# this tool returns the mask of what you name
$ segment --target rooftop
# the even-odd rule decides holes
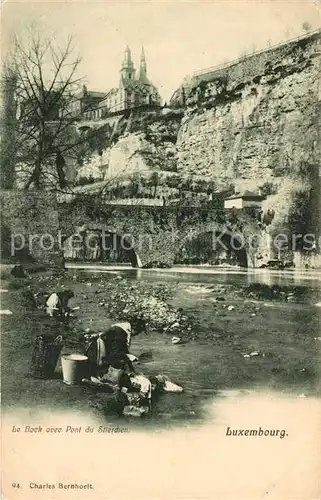
[[[237,193],[225,199],[227,200],[240,199],[247,199],[264,200],[265,198],[266,197],[259,194],[247,190],[242,193]]]

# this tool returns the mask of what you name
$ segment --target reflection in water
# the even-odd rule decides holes
[[[263,269],[253,269],[243,270],[239,268],[218,268],[208,266],[192,267],[174,267],[170,269],[148,269],[134,268],[127,266],[112,266],[98,265],[76,264],[67,264],[66,268],[73,269],[81,269],[93,273],[117,273],[129,279],[156,280],[189,282],[212,283],[218,283],[242,285],[250,284],[254,282],[258,282],[270,285],[301,285],[313,288],[321,288],[321,271],[316,270],[306,271],[301,270],[293,271],[279,271]]]

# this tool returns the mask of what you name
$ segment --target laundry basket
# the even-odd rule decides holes
[[[40,335],[35,340],[30,369],[30,373],[33,377],[47,379],[53,377],[58,359],[63,345],[63,339],[61,335],[55,337],[52,335]]]

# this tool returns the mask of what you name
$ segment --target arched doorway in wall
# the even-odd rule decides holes
[[[214,231],[207,231],[185,238],[179,248],[175,257],[175,264],[194,265],[206,264],[215,265],[225,264],[228,265],[236,265],[243,268],[248,268],[248,258],[244,243],[241,237],[228,232]]]
[[[125,264],[137,268],[142,267],[142,263],[140,257],[134,249],[132,243],[127,236],[102,228],[83,228],[77,233],[75,233],[64,240],[63,245],[63,251],[64,257],[67,262],[75,262],[98,263],[114,265]]]

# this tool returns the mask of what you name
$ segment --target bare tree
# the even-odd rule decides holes
[[[57,47],[51,39],[41,38],[39,34],[30,33],[27,46],[17,38],[15,42],[13,54],[11,58],[11,71],[15,78],[15,92],[18,103],[18,112],[15,124],[15,148],[17,156],[18,174],[23,183],[25,188],[33,187],[37,189],[50,185],[63,188],[67,185],[65,168],[67,159],[75,157],[80,138],[73,126],[79,118],[81,111],[79,97],[81,79],[77,75],[81,58],[74,56],[73,37],[69,38],[64,48]]]

